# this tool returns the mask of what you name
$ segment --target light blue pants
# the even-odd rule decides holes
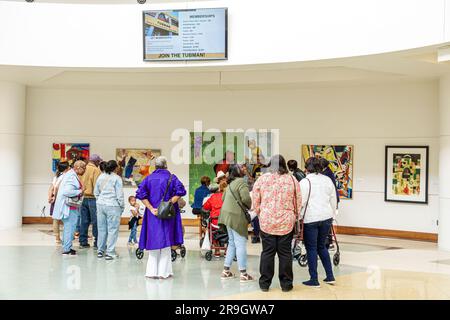
[[[225,259],[224,266],[230,268],[234,259],[237,255],[237,259],[239,270],[242,271],[247,269],[247,238],[242,236],[231,228],[227,227],[227,229],[229,240]]]
[[[115,248],[119,233],[120,221],[122,212],[122,208],[114,206],[106,206],[97,204],[97,216],[98,238],[98,252],[105,253],[106,255],[115,256]]]
[[[71,250],[72,248],[72,242],[74,238],[74,233],[76,229],[77,222],[79,218],[80,214],[78,209],[76,210],[70,210],[69,216],[67,218],[63,218],[62,221],[64,225],[62,244],[63,252],[67,252]]]

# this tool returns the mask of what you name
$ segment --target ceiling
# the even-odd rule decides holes
[[[82,4],[137,4],[137,0],[34,0],[35,3],[60,3]],[[180,2],[185,3],[195,1],[193,0],[147,0],[147,3],[155,4],[162,3],[175,3]],[[22,2],[26,2],[26,0],[3,0],[1,1]],[[207,0],[195,0],[196,2],[201,1],[209,1]]]
[[[437,46],[376,55],[317,61],[234,66],[154,68],[126,69],[114,68],[60,68],[50,67],[0,66],[0,80],[22,83],[32,87],[55,88],[87,88],[98,89],[103,88],[161,90],[193,90],[197,89],[236,90],[275,88],[301,88],[305,87],[355,85],[374,83],[427,80],[437,79],[441,75],[450,72],[450,63],[437,63]]]

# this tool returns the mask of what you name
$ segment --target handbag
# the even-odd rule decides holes
[[[160,219],[164,220],[174,218],[176,215],[176,213],[174,205],[170,200],[168,201],[164,201],[165,198],[172,180],[173,175],[171,175],[169,179],[162,199],[161,202],[158,207],[158,213],[157,217]]]
[[[80,195],[73,197],[68,197],[66,200],[66,205],[70,207],[79,208],[82,206],[83,200],[84,197]],[[80,185],[80,189],[82,185],[80,180],[79,180],[77,176],[77,179]]]
[[[84,198],[80,196],[77,196],[73,197],[68,197],[66,201],[66,205],[71,207],[80,208],[82,205],[83,199]]]
[[[228,189],[231,193],[233,197],[242,210],[248,223],[251,223],[252,219],[252,218],[249,212],[249,209],[244,206],[237,198],[233,192],[231,188],[231,186],[229,186]]]

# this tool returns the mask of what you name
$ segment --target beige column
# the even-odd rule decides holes
[[[24,161],[25,119],[26,89],[25,85],[7,82],[0,82],[0,229],[20,227],[22,223],[23,199],[24,177],[23,179]]]

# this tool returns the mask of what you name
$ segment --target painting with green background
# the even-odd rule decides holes
[[[192,206],[194,199],[195,190],[201,185],[200,180],[202,176],[208,176],[213,181],[215,174],[214,168],[215,162],[208,158],[208,155],[214,157],[220,161],[223,157],[226,151],[234,151],[238,162],[244,158],[244,133],[234,133],[227,136],[227,134],[223,132],[217,133],[197,133],[191,132],[190,156],[189,173],[189,202]],[[222,138],[223,144],[219,151],[218,149],[212,147],[211,143],[220,141],[220,137]],[[216,151],[221,153],[216,158]],[[242,146],[239,149],[238,146]]]

